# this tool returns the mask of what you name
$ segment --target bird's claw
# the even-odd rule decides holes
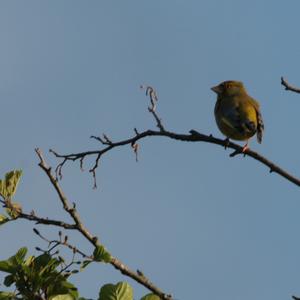
[[[225,151],[229,145],[230,141],[228,137],[224,140],[224,145]]]

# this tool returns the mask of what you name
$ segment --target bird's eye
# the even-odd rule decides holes
[[[230,89],[232,86],[232,84],[228,83],[226,85],[226,89]]]

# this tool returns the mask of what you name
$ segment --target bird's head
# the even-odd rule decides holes
[[[245,93],[246,93],[246,91],[242,82],[238,81],[236,81],[230,80],[232,81],[225,81],[216,86],[215,86],[210,89],[215,92],[219,96],[232,96],[239,95]]]

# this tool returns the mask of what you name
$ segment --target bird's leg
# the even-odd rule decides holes
[[[228,137],[226,137],[226,139],[224,141],[225,144],[224,145],[225,151],[229,145],[230,141]]]
[[[243,148],[242,149],[242,153],[245,153],[249,148],[248,143],[249,145],[249,140],[247,140],[247,141]]]

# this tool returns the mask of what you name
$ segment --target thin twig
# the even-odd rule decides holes
[[[43,157],[41,150],[37,148],[35,150],[40,160],[39,167],[45,172],[56,191],[62,204],[64,209],[71,217],[74,221],[76,225],[77,229],[90,243],[96,247],[102,246],[101,245],[98,240],[98,238],[92,235],[83,224],[80,219],[80,217],[75,207],[71,205],[71,204],[64,194],[58,182],[58,181],[52,173],[51,169],[46,163]],[[164,300],[172,300],[172,296],[163,292],[157,287],[147,278],[132,270],[118,259],[116,257],[112,257],[110,263],[123,274],[130,277],[144,286],[150,290]]]
[[[96,187],[96,169],[98,168],[101,157],[112,149],[127,145],[131,145],[131,147],[135,147],[136,155],[138,146],[137,141],[152,136],[166,137],[172,139],[189,142],[205,142],[214,144],[235,150],[229,155],[232,157],[242,154],[245,156],[249,156],[267,166],[270,171],[278,174],[289,181],[300,187],[300,179],[293,176],[269,160],[258,153],[249,149],[243,152],[243,147],[237,144],[230,142],[228,139],[224,140],[216,138],[211,135],[206,135],[191,129],[189,134],[179,134],[166,130],[156,112],[157,95],[152,87],[146,86],[146,95],[149,95],[151,104],[148,109],[156,121],[159,130],[148,130],[141,132],[134,130],[135,135],[128,139],[122,140],[118,142],[114,142],[104,134],[102,138],[93,136],[91,137],[102,143],[105,148],[98,150],[81,152],[62,155],[53,150],[49,150],[58,158],[62,158],[62,162],[56,167],[56,178],[52,175],[51,168],[47,166],[40,150],[36,148],[36,152],[40,159],[39,165],[46,173],[58,194],[64,208],[70,215],[73,219],[76,225],[78,231],[82,233],[87,239],[91,243],[96,247],[100,245],[98,239],[90,234],[84,226],[81,221],[75,207],[72,207],[63,193],[58,183],[57,178],[62,176],[62,168],[67,161],[73,161],[80,160],[80,167],[86,157],[95,156],[95,163],[89,171],[93,174],[94,184]],[[123,274],[128,276],[140,283],[156,294],[162,299],[172,300],[172,296],[164,293],[152,283],[139,271],[133,271],[116,258],[112,257],[110,263]],[[289,90],[298,91],[294,88],[288,85],[286,81],[282,77],[282,84]]]
[[[206,135],[193,130],[190,131],[190,134],[180,134],[164,130],[164,131],[147,130],[136,135],[131,138],[116,142],[100,150],[89,151],[69,154],[63,155],[57,153],[53,151],[51,152],[58,158],[62,158],[65,162],[65,160],[74,161],[80,159],[84,157],[96,155],[98,162],[102,155],[114,148],[116,148],[127,145],[134,144],[139,140],[149,137],[153,136],[166,137],[176,140],[190,142],[205,142],[218,145],[235,150],[231,155],[232,157],[242,153],[243,148],[239,145],[222,139],[216,138],[211,135]],[[270,171],[278,174],[289,181],[300,187],[300,179],[292,175],[277,165],[260,154],[250,149],[248,149],[244,154],[245,156],[249,156],[267,166]],[[96,161],[96,163],[92,169],[93,173],[95,171],[98,165]]]
[[[76,208],[70,204],[68,200],[64,194],[58,183],[58,180],[52,175],[51,168],[47,166],[47,165],[42,155],[42,154],[41,150],[37,148],[35,150],[40,160],[39,166],[41,167],[48,176],[57,193],[65,211],[69,214],[74,221],[76,225],[76,229],[80,231],[88,240],[94,240],[95,238],[88,231],[84,226],[80,219],[80,217],[76,210]]]
[[[46,218],[39,217],[34,214],[27,214],[22,212],[22,213],[19,214],[16,219],[25,219],[36,222],[36,224],[52,225],[64,228],[65,229],[72,230],[76,230],[77,228],[75,224],[71,224],[63,222],[64,221],[50,219]]]
[[[37,235],[43,240],[47,242],[49,246],[53,244],[55,245],[55,247],[59,246],[63,246],[69,248],[71,251],[72,249],[73,254],[77,253],[81,255],[84,258],[89,259],[92,261],[94,256],[85,254],[85,253],[76,247],[69,243],[67,238],[61,239],[62,234],[60,231],[59,234],[60,239],[58,240],[50,240],[40,233],[40,231],[35,228],[33,230],[36,235]],[[66,235],[65,237],[67,237]]]
[[[160,130],[161,131],[165,131],[165,129],[160,118],[158,116],[156,112],[156,104],[158,100],[158,97],[156,92],[154,88],[150,86],[145,86],[141,85],[141,89],[145,89],[146,91],[146,95],[149,96],[150,100],[151,106],[148,107],[148,111],[152,114],[156,121],[157,125],[157,126]]]
[[[37,216],[35,212],[32,210],[30,214],[23,212],[20,210],[16,216],[12,219],[8,219],[7,221],[14,221],[18,219],[27,219],[27,220],[36,222],[36,224],[40,224],[57,226],[65,229],[72,230],[77,230],[77,228],[75,224],[70,224],[63,221],[46,218],[41,217]],[[9,208],[9,204],[8,202],[1,199],[0,198],[0,203],[4,205],[2,206],[5,207]]]
[[[285,88],[285,90],[288,90],[296,93],[300,93],[300,88],[295,87],[290,85],[282,76],[281,79],[281,83]]]
[[[237,144],[228,141],[228,139],[224,140],[216,138],[211,135],[206,135],[190,129],[190,134],[181,134],[172,132],[166,130],[156,112],[156,103],[158,99],[156,92],[151,86],[141,86],[141,88],[146,90],[146,94],[150,99],[150,105],[148,109],[156,121],[159,131],[153,130],[147,130],[139,133],[135,127],[134,131],[135,135],[128,139],[122,140],[118,142],[114,142],[105,135],[102,138],[94,136],[90,137],[101,142],[104,148],[99,150],[89,151],[67,154],[60,154],[54,150],[50,150],[56,157],[62,159],[62,161],[56,168],[56,174],[58,172],[60,179],[62,175],[62,168],[67,161],[74,161],[79,160],[81,166],[83,161],[86,157],[95,156],[95,162],[88,172],[92,172],[94,183],[94,189],[97,185],[96,180],[96,170],[99,166],[100,160],[104,154],[115,148],[127,145],[131,145],[135,152],[137,161],[137,153],[139,145],[137,141],[141,140],[147,137],[154,136],[166,137],[177,140],[189,142],[205,142],[219,145],[223,147],[235,150],[230,156],[233,157],[242,153],[242,147]],[[274,163],[258,153],[249,149],[244,153],[244,156],[249,156],[267,166],[270,171],[278,174],[289,181],[300,187],[300,179],[292,175]],[[300,89],[292,87],[281,77],[282,83],[287,89],[300,93]]]

